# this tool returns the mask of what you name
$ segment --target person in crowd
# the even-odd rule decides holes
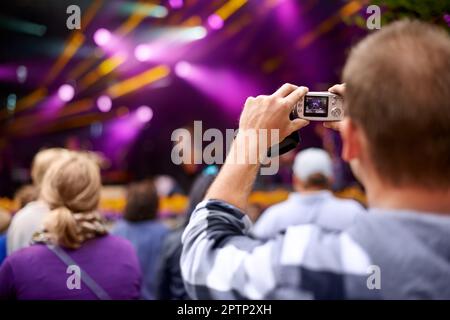
[[[72,299],[137,299],[140,295],[141,274],[138,259],[130,241],[108,234],[103,220],[97,211],[100,197],[101,181],[98,165],[85,156],[74,153],[53,163],[46,172],[41,185],[40,200],[45,202],[50,211],[44,221],[44,229],[33,236],[34,245],[19,250],[8,256],[0,268],[0,299],[39,300]]]
[[[293,167],[293,184],[294,192],[290,194],[287,200],[268,208],[259,218],[254,225],[252,232],[255,236],[264,239],[268,239],[272,237],[289,226],[312,223],[329,229],[344,230],[353,223],[357,215],[364,211],[362,207],[359,203],[353,200],[347,200],[336,198],[330,191],[333,179],[333,170],[332,161],[328,153],[322,149],[314,148],[309,148],[298,153],[295,159]]]
[[[157,193],[153,181],[149,180],[134,183],[129,186],[123,220],[118,221],[112,230],[112,234],[128,239],[133,245],[137,253],[143,274],[143,278],[141,298],[149,300],[155,299],[156,267],[160,257],[162,244],[169,231],[168,227],[161,222],[157,220],[157,214],[159,202]]]
[[[37,200],[38,196],[38,191],[35,186],[36,185],[30,184],[29,185],[25,185],[18,189],[14,196],[14,201],[15,201],[17,205],[19,210],[23,208],[28,204],[32,202]]]
[[[186,213],[186,222],[178,228],[170,233],[164,242],[161,259],[158,267],[158,271],[156,279],[157,281],[156,285],[157,293],[156,297],[160,300],[188,300],[190,299],[185,289],[181,275],[180,264],[180,260],[182,249],[181,236],[189,220],[190,215],[193,211],[198,203],[202,200],[205,195],[207,190],[213,181],[218,171],[217,166],[207,166],[196,179],[193,184],[189,196],[189,204]]]
[[[340,131],[343,142],[342,155],[364,186],[367,194],[369,213],[359,215],[351,227],[339,232],[312,224],[287,227],[286,231],[267,241],[256,240],[249,236],[250,221],[244,212],[259,165],[250,162],[237,164],[233,159],[239,151],[246,155],[265,154],[265,145],[257,142],[249,146],[242,143],[246,130],[256,130],[261,133],[279,130],[280,140],[307,125],[308,121],[301,119],[290,120],[289,115],[294,105],[308,92],[308,88],[285,84],[272,95],[249,98],[246,102],[240,119],[239,130],[225,162],[203,201],[197,206],[183,235],[183,250],[181,260],[182,275],[189,295],[193,298],[365,299],[450,299],[450,161],[450,36],[446,31],[422,22],[403,20],[386,26],[368,36],[353,49],[343,70],[344,85],[336,85],[328,90],[344,96],[346,115],[343,121],[326,125]]]
[[[6,233],[5,233],[9,226],[11,219],[11,215],[7,212],[4,210],[0,208],[0,265],[1,265],[7,254]]]
[[[42,201],[38,200],[36,201],[32,201],[27,204],[15,214],[7,233],[7,254],[9,255],[22,248],[29,246],[33,235],[37,231],[42,227],[43,220],[49,211],[47,205]],[[44,175],[52,163],[61,158],[67,157],[71,152],[62,148],[49,148],[38,152],[33,160],[31,171],[31,176],[35,189],[34,196],[38,196]]]

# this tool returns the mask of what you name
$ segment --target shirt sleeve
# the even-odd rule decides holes
[[[1,264],[0,269],[0,300],[11,300],[15,299],[15,293],[14,276],[11,264],[10,263],[8,258]]]
[[[275,215],[277,212],[273,207],[269,207],[269,208],[265,210],[254,224],[250,231],[255,237],[263,239],[267,239],[272,237],[274,235],[279,231],[275,221],[274,220]]]
[[[251,223],[248,217],[234,206],[218,200],[208,200],[200,203],[196,208],[182,237],[183,249],[181,260],[182,276],[189,295],[195,299],[342,299],[347,296],[345,280],[352,275],[352,288],[365,286],[370,259],[366,252],[346,233],[326,231],[315,225],[300,225],[287,228],[286,231],[267,241],[257,240],[248,235]]]

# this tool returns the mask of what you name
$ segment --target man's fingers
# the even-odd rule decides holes
[[[340,130],[341,121],[332,121],[328,122],[323,122],[323,126],[327,128],[328,128],[338,131]]]
[[[288,83],[284,84],[276,91],[276,92],[271,95],[275,97],[283,98],[285,97],[298,88],[299,87]]]
[[[296,104],[308,91],[309,89],[306,87],[302,86],[300,87],[299,87],[289,94],[285,99],[286,105],[290,107],[290,108]]]
[[[308,125],[309,123],[309,121],[307,120],[297,118],[297,119],[292,120],[290,124],[290,131],[293,132],[302,128]]]
[[[343,96],[345,92],[345,83],[343,84],[337,84],[329,88],[328,91],[335,94]]]

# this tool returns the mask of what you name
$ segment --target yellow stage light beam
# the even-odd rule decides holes
[[[240,8],[249,1],[247,0],[230,0],[221,7],[214,13],[221,17],[224,21],[227,19]]]
[[[45,126],[36,126],[30,129],[24,130],[20,129],[20,130],[15,129],[10,132],[15,134],[15,136],[24,137],[32,136],[40,134],[45,134],[60,131],[64,131],[77,128],[84,127],[96,122],[102,122],[107,121],[116,117],[117,116],[113,113],[90,112],[92,113],[89,113],[66,119],[61,120],[56,122],[54,121]]]
[[[8,133],[13,134],[20,134],[22,130],[23,132],[37,126],[34,124],[40,123],[42,115],[43,114],[37,113],[30,114],[24,115],[8,125],[6,129]],[[93,99],[87,98],[66,105],[56,113],[56,117],[51,119],[52,122],[57,122],[61,118],[71,116],[83,112],[90,110],[93,105]]]
[[[14,111],[15,113],[18,112],[35,105],[47,95],[47,89],[43,87],[42,87],[35,90],[26,96],[18,100],[16,107]],[[8,116],[8,112],[5,108],[0,111],[0,121]]]
[[[63,69],[70,60],[78,50],[84,42],[85,38],[82,32],[87,27],[94,17],[97,12],[103,4],[103,0],[95,0],[87,10],[85,14],[81,17],[82,24],[81,29],[77,31],[73,32],[62,53],[56,61],[52,66],[47,76],[44,81],[44,84],[47,85],[51,83]]]
[[[58,119],[59,118],[66,117],[78,114],[90,110],[94,104],[93,99],[89,98],[84,98],[86,99],[79,100],[65,106],[61,109],[59,111],[57,114]]]
[[[72,69],[72,70],[69,74],[69,79],[76,79],[84,73],[91,67],[100,59],[104,58],[104,52],[100,49],[97,48],[94,55],[82,61]],[[135,11],[129,18],[116,29],[115,29],[114,33],[116,33],[121,37],[125,36],[131,32],[145,19],[146,15],[143,14],[142,11]],[[143,0],[138,1],[143,3]],[[159,3],[160,1],[156,2]]]
[[[94,54],[87,58],[83,60],[69,72],[67,78],[69,79],[76,80],[95,64],[98,60],[98,57],[102,55],[101,49],[97,48],[94,53]]]
[[[74,33],[70,36],[69,40],[62,53],[57,60],[52,66],[49,72],[44,80],[44,85],[49,85],[53,81],[66,65],[78,50],[84,42],[85,37],[80,31]]]
[[[170,73],[170,68],[165,65],[160,65],[127,79],[108,88],[107,92],[112,98],[116,98],[125,95],[141,88],[149,84],[159,80],[169,75]]]
[[[81,19],[82,22],[81,29],[73,32],[61,54],[52,66],[43,83],[45,87],[58,76],[59,73],[70,60],[82,44],[84,41],[84,37],[81,32],[88,26],[103,3],[103,0],[94,0]],[[39,101],[43,99],[48,92],[44,86],[35,90],[28,95],[18,100],[15,111],[15,113],[26,109],[35,106]],[[6,115],[0,114],[0,120]]]
[[[79,91],[83,90],[103,77],[110,73],[124,63],[126,60],[125,56],[121,55],[122,54],[117,54],[103,61],[97,68],[86,75],[80,82]]]
[[[367,0],[360,1],[354,0],[345,5],[334,15],[329,18],[323,22],[315,29],[311,31],[300,37],[296,43],[296,47],[299,49],[303,49],[312,43],[316,39],[320,36],[328,32],[336,25],[342,21],[342,19],[350,16],[358,12],[367,2]]]

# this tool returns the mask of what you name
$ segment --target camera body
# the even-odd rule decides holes
[[[293,113],[296,117],[312,121],[339,121],[343,119],[344,115],[344,109],[343,98],[335,94],[328,92],[308,92],[294,107]]]

